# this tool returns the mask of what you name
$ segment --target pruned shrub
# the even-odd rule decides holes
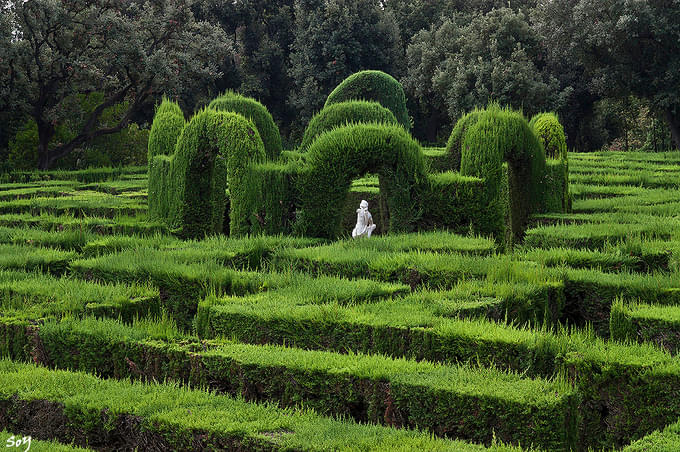
[[[370,122],[392,124],[398,124],[398,121],[392,112],[377,102],[365,101],[347,101],[329,105],[324,108],[312,118],[304,134],[301,146],[300,147],[301,151],[306,151],[317,136],[336,127],[347,125],[351,123],[363,123]]]
[[[379,174],[381,193],[385,196],[389,215],[389,230],[393,232],[406,232],[414,230],[420,217],[417,200],[417,186],[425,181],[425,162],[419,145],[400,125],[370,124],[356,124],[332,130],[321,135],[313,142],[308,151],[307,170],[303,178],[301,189],[301,209],[295,227],[296,232],[313,237],[334,238],[339,235],[343,208],[352,180],[369,172]]]
[[[185,120],[181,109],[177,103],[165,98],[158,107],[149,133],[147,149],[149,186],[148,191],[148,209],[150,219],[161,220],[167,218],[168,212],[168,204],[167,183],[171,159],[175,151],[176,143],[185,125]]]
[[[376,101],[393,113],[399,123],[408,131],[411,127],[410,120],[406,104],[406,98],[402,85],[390,75],[380,71],[371,70],[356,73],[349,76],[342,82],[331,92],[326,101],[325,106],[350,100],[361,100]]]
[[[234,92],[228,91],[218,97],[209,103],[209,108],[219,111],[227,111],[237,113],[251,120],[255,125],[264,144],[266,155],[271,159],[276,159],[280,155],[282,148],[282,143],[279,130],[272,116],[264,105],[252,98],[246,97]]]
[[[149,135],[148,148],[148,162],[150,163],[155,156],[160,155],[164,155],[168,156],[174,153],[175,146],[185,124],[184,116],[165,110],[167,111],[155,115]]]
[[[451,134],[446,146],[446,150],[449,168],[446,170],[460,171],[462,146],[465,135],[468,129],[477,122],[481,111],[477,109],[464,115],[458,120]]]
[[[530,125],[534,130],[543,145],[547,158],[556,159],[567,159],[567,147],[565,133],[563,127],[555,113],[541,113],[531,118]]]
[[[489,216],[489,222],[482,225],[481,233],[492,233],[508,247],[522,238],[529,216],[545,209],[545,200],[546,162],[542,146],[529,124],[521,113],[502,108],[497,105],[492,105],[478,114],[477,122],[468,129],[463,142],[461,164],[461,175],[485,178],[485,190],[489,209],[496,213]]]
[[[531,120],[530,124],[543,146],[549,164],[548,167],[549,172],[548,184],[551,188],[547,191],[548,201],[546,206],[548,211],[567,212],[569,209],[569,178],[567,145],[564,130],[556,114],[552,113],[542,113],[534,116]]]
[[[182,236],[192,238],[222,232],[227,202],[230,206],[230,235],[244,235],[250,233],[257,224],[255,213],[256,201],[253,194],[261,188],[255,173],[250,166],[265,159],[264,145],[253,122],[238,114],[207,109],[196,114],[184,128],[178,140],[174,157],[171,163],[168,188],[168,221],[173,226],[179,228]],[[229,189],[229,200],[227,200],[227,181]]]

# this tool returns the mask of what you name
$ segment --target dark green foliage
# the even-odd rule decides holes
[[[489,209],[495,213],[491,215],[489,223],[481,225],[481,233],[492,234],[509,246],[522,239],[530,214],[541,212],[545,209],[545,199],[546,161],[542,147],[533,131],[521,113],[501,108],[497,105],[492,105],[483,112],[479,113],[477,122],[468,129],[463,142],[461,165],[461,174],[485,178],[485,188]],[[507,161],[507,170],[503,167]]]
[[[364,100],[377,102],[392,112],[399,123],[408,131],[411,127],[410,119],[406,105],[406,99],[403,88],[399,82],[390,75],[380,71],[370,70],[355,73],[349,76],[332,91],[326,100],[325,107],[337,103],[353,100]]]
[[[229,188],[230,221],[229,232],[233,235],[244,235],[257,230],[259,224],[255,216],[256,201],[253,195],[260,186],[255,173],[250,169],[251,165],[263,161],[265,157],[264,147],[253,122],[236,113],[207,109],[196,114],[186,126],[179,138],[170,170],[169,199],[169,223],[180,229],[183,236],[192,238],[222,232],[227,204],[227,183]]]
[[[569,188],[569,173],[567,159],[548,159],[546,162],[546,183],[544,211],[548,212],[565,213],[570,211]]]
[[[662,430],[660,429],[634,442],[623,449],[623,452],[667,452],[680,450],[680,422],[676,422]]]
[[[441,229],[447,229],[459,233],[467,233],[471,231],[482,231],[484,225],[489,221],[488,216],[490,212],[485,209],[484,186],[484,180],[478,178],[463,176],[455,172],[446,172],[437,174],[429,174],[421,196],[423,213],[419,226],[422,230]]]
[[[340,233],[342,210],[352,180],[369,172],[379,174],[381,182],[381,192],[385,197],[390,216],[389,231],[394,232],[414,231],[421,216],[417,204],[417,186],[425,182],[425,163],[420,147],[402,127],[394,125],[360,124],[333,130],[318,137],[308,151],[308,167],[301,189],[302,204],[296,227],[298,233],[314,237],[336,238]]]
[[[306,151],[317,136],[326,131],[352,123],[375,123],[398,124],[397,120],[392,112],[377,102],[361,101],[357,100],[334,103],[326,106],[317,114],[313,117],[305,131],[300,148],[302,152]]]
[[[297,211],[300,205],[300,181],[303,176],[304,168],[299,161],[291,160],[286,163],[278,163],[268,162],[263,164],[255,165],[253,169],[262,185],[253,195],[258,197],[256,216],[263,232],[267,234],[291,234]]]
[[[447,170],[460,171],[461,165],[462,146],[464,141],[467,130],[476,123],[482,111],[477,109],[476,109],[471,112],[465,114],[457,121],[447,142],[446,149],[449,167]]]
[[[227,92],[210,102],[209,108],[219,111],[225,111],[237,113],[251,120],[255,125],[263,142],[267,158],[274,160],[278,158],[282,150],[282,144],[279,130],[272,116],[264,105],[254,99],[232,92]]]

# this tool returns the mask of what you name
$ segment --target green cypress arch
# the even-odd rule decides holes
[[[206,109],[196,114],[184,128],[177,142],[175,153],[171,160],[167,187],[168,193],[168,224],[179,229],[182,237],[195,238],[224,231],[223,223],[227,206],[227,187],[229,188],[230,214],[229,234],[234,235],[244,235],[253,231],[257,222],[254,216],[255,203],[252,195],[259,187],[256,173],[251,170],[251,165],[265,160],[264,145],[253,122],[238,114],[230,112],[222,112]]]
[[[485,178],[486,199],[489,203],[489,221],[484,224],[484,230],[478,232],[493,234],[508,246],[521,240],[530,215],[545,210],[546,172],[545,154],[541,143],[527,121],[521,113],[501,108],[497,105],[491,105],[487,110],[480,112],[475,123],[468,128],[463,140],[461,162],[461,175]]]
[[[385,198],[389,214],[389,230],[393,232],[409,232],[415,230],[421,215],[418,200],[418,189],[426,180],[424,157],[418,143],[399,125],[370,123],[349,125],[323,133],[313,142],[308,151],[307,164],[301,187],[301,207],[295,227],[297,233],[308,236],[334,239],[340,235],[342,208],[353,179],[374,172],[379,175],[381,193]]]

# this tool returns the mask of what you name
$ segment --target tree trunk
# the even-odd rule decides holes
[[[669,108],[665,113],[667,123],[668,123],[671,132],[673,143],[675,149],[680,149],[680,119],[677,114],[673,113]]]
[[[49,157],[49,143],[55,132],[54,127],[50,124],[40,119],[37,120],[39,144],[38,145],[38,169],[43,170],[48,170],[51,164]]]

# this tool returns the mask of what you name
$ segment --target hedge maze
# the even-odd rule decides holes
[[[31,435],[35,450],[405,450],[499,451],[676,450],[680,447],[680,216],[680,154],[606,153],[566,155],[561,127],[553,114],[543,114],[531,120],[494,104],[461,119],[446,148],[422,148],[403,124],[392,79],[374,72],[347,80],[310,125],[308,148],[282,152],[270,115],[257,103],[229,92],[189,119],[167,99],[158,108],[149,140],[149,168],[104,169],[76,172],[16,173],[0,186],[0,440]],[[381,232],[367,241],[347,238],[359,200],[368,198]]]

